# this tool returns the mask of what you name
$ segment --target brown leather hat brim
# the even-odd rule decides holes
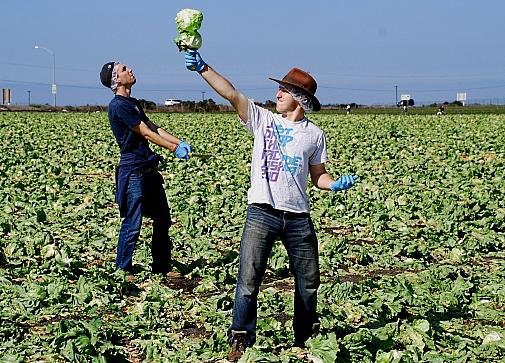
[[[300,90],[305,94],[310,97],[313,103],[313,111],[318,111],[321,109],[321,105],[318,99],[312,93],[298,85],[288,82],[276,79],[269,77],[269,79],[276,82],[280,84],[285,84],[296,88]]]

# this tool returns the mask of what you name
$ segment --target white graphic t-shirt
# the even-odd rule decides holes
[[[251,170],[251,186],[248,192],[248,203],[264,203],[269,204],[276,209],[292,212],[310,212],[309,200],[306,193],[309,171],[309,165],[315,165],[327,162],[326,141],[324,132],[306,118],[300,121],[291,121],[284,118],[280,115],[258,106],[249,99],[248,114],[248,122],[241,121],[254,136]]]

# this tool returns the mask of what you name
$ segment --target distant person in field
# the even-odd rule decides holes
[[[187,143],[170,134],[150,121],[138,100],[131,97],[132,87],[137,82],[132,69],[119,62],[109,62],[104,65],[100,73],[100,79],[103,85],[113,91],[114,97],[109,104],[108,112],[110,125],[119,147],[120,159],[116,172],[116,200],[119,204],[120,216],[123,218],[119,235],[116,260],[117,268],[133,274],[132,258],[140,233],[143,215],[151,217],[153,221],[152,246],[152,272],[167,275],[171,270],[171,241],[169,237],[169,229],[171,225],[171,218],[166,196],[163,186],[163,178],[157,170],[157,165],[163,158],[151,150],[149,146],[149,141],[174,153],[176,157],[187,160],[192,149]]]
[[[348,104],[346,107],[346,114],[349,115],[351,114],[351,105]]]
[[[231,83],[203,61],[198,51],[185,51],[186,68],[199,73],[214,90],[230,102],[238,114],[241,123],[254,137],[251,170],[251,183],[248,193],[248,203],[246,221],[241,240],[239,272],[236,289],[232,323],[228,331],[231,352],[228,357],[232,362],[238,360],[248,346],[252,346],[256,340],[257,298],[260,286],[274,242],[279,238],[288,252],[291,271],[295,278],[294,318],[293,322],[295,345],[303,346],[306,340],[317,332],[319,325],[316,309],[320,275],[318,259],[318,242],[310,214],[309,200],[306,191],[309,174],[314,185],[323,190],[340,191],[352,187],[358,178],[354,175],[344,175],[336,181],[326,172],[325,164],[328,160],[325,133],[304,115],[313,111],[319,111],[321,106],[315,95],[317,84],[311,75],[298,68],[291,69],[282,80],[269,78],[279,84],[276,96],[276,113],[255,105],[253,101],[235,89]]]

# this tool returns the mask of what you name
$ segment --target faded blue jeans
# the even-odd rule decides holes
[[[308,213],[294,213],[277,210],[268,205],[262,204],[250,204],[247,209],[247,217],[241,241],[239,274],[237,282],[233,312],[233,320],[228,332],[230,341],[234,332],[246,332],[249,346],[255,343],[256,337],[257,309],[257,298],[260,286],[274,242],[279,238],[288,252],[290,270],[294,276],[295,282],[294,314],[293,325],[295,337],[295,344],[303,344],[314,332],[315,328],[318,324],[317,311],[317,292],[320,282],[320,276],[318,260],[318,243],[313,224]]]
[[[122,222],[119,236],[116,260],[116,267],[122,270],[132,272],[132,259],[135,247],[139,238],[142,222],[142,216],[145,215],[152,218],[153,222],[152,245],[151,244],[152,256],[152,272],[157,273],[166,273],[170,271],[171,267],[171,242],[169,236],[169,229],[171,225],[171,220],[170,213],[165,192],[163,188],[163,178],[154,168],[149,171],[140,171],[132,172],[129,179],[127,191],[127,212]]]

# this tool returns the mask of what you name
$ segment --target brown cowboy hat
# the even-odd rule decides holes
[[[295,67],[293,68],[280,80],[269,77],[269,79],[274,81],[282,85],[283,84],[293,86],[300,90],[305,94],[310,97],[313,103],[313,111],[318,111],[321,109],[321,105],[318,99],[314,95],[317,89],[317,83],[314,78],[304,71],[300,69]]]

